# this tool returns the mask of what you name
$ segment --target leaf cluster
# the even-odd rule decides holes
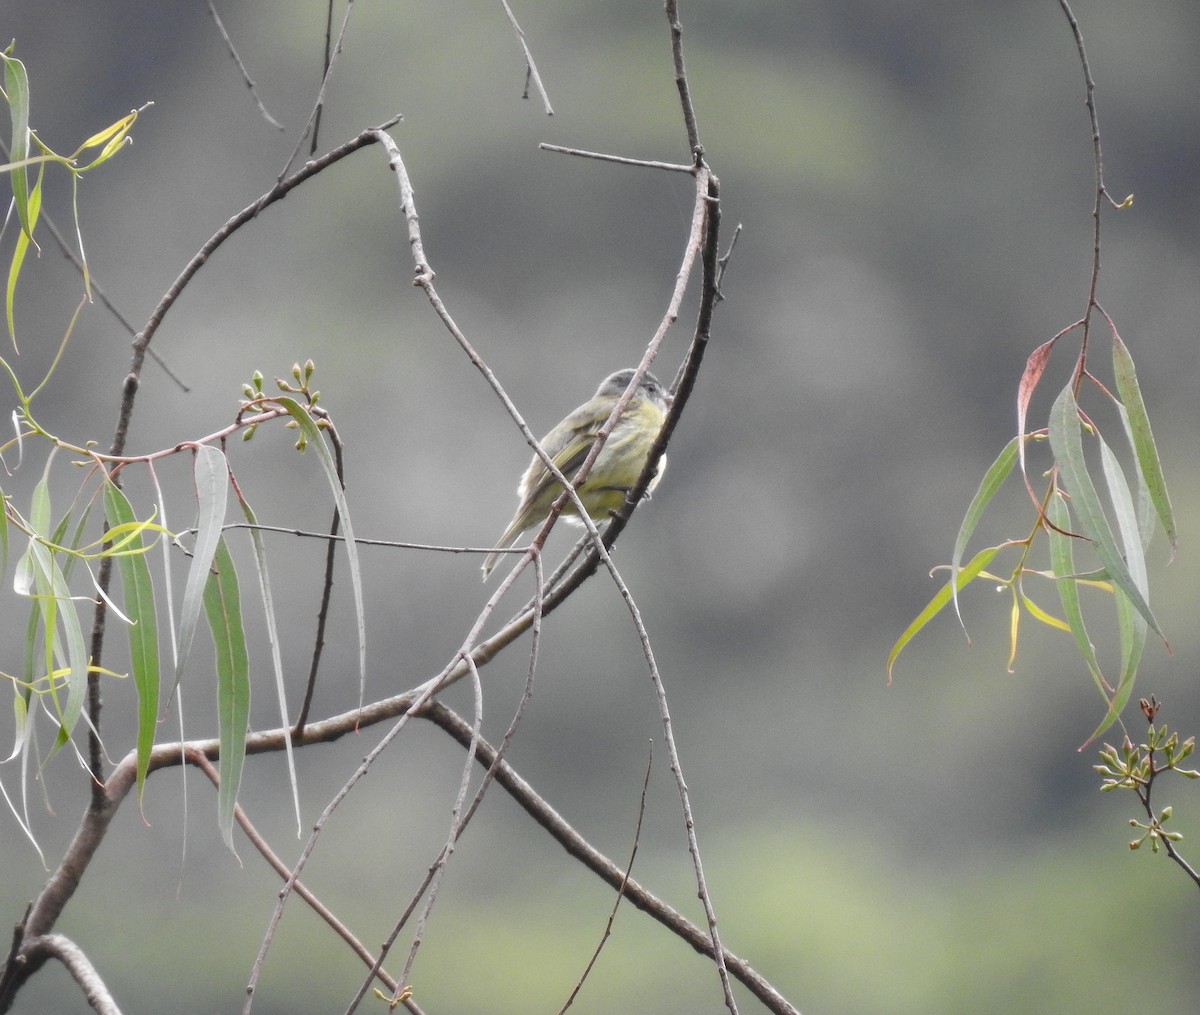
[[[1167,641],[1150,608],[1146,551],[1160,523],[1173,549],[1177,541],[1176,527],[1163,472],[1131,356],[1110,318],[1104,315],[1111,331],[1115,395],[1083,366],[1087,321],[1079,321],[1039,347],[1030,356],[1018,390],[1018,418],[1021,432],[1009,442],[985,473],[959,527],[948,571],[951,577],[899,637],[887,660],[889,681],[896,659],[907,644],[950,604],[962,624],[959,594],[969,583],[983,580],[1008,591],[1010,599],[1010,647],[1007,664],[1010,671],[1015,663],[1022,616],[1070,635],[1107,708],[1089,743],[1114,723],[1129,700],[1149,630]],[[978,550],[966,560],[970,540],[996,494],[1014,472],[1019,472],[1035,511],[1027,535]],[[1045,428],[1026,432],[1028,406],[1056,343],[1075,328],[1084,328],[1084,342],[1070,378],[1054,399]],[[1085,588],[1098,589],[1112,599],[1119,644],[1115,680],[1106,677],[1087,629],[1080,591]],[[1113,447],[1079,399],[1084,383],[1115,409],[1132,459],[1133,484]],[[1027,447],[1047,443],[1054,459],[1037,492],[1027,468]],[[1025,586],[1028,578],[1042,578],[1053,585],[1063,612],[1060,618],[1041,605]],[[1004,550],[1016,554],[1011,570],[998,574],[988,569]],[[1045,538],[1045,566],[1033,566],[1032,554]],[[1081,567],[1076,558],[1080,548],[1092,555]],[[1099,469],[1090,460],[1089,453],[1099,456]]]

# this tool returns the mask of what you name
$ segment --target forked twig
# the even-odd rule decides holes
[[[545,112],[549,117],[554,115],[547,92],[543,84],[530,50],[524,32],[518,23],[511,9],[507,0],[501,0],[501,4],[521,46],[526,62],[527,71],[526,76],[526,90],[523,98],[528,98],[528,87],[531,82],[542,97]]]

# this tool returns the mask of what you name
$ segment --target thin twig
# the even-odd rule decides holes
[[[375,967],[375,958],[350,929],[303,883],[296,882],[295,892],[347,945],[369,969]],[[251,844],[275,872],[286,881],[290,873],[287,866],[268,844],[248,817],[240,804],[235,804],[234,817]],[[219,785],[220,777],[214,765],[202,752],[192,751],[186,753],[186,761],[198,768],[215,787]],[[376,977],[390,990],[394,989],[396,980],[380,968],[375,970]]]
[[[703,151],[700,141],[696,117],[691,98],[684,61],[682,42],[682,25],[679,18],[677,0],[666,0],[665,7],[670,31],[676,83],[679,94],[689,149],[697,161],[702,157]]]
[[[588,455],[569,481],[560,468],[546,452],[494,374],[458,326],[441,299],[433,283],[435,275],[424,253],[413,189],[398,146],[385,130],[379,129],[376,138],[388,154],[389,162],[397,177],[401,205],[408,227],[410,246],[415,266],[413,284],[422,289],[437,315],[469,360],[483,375],[502,402],[525,438],[547,469],[563,487],[564,492],[555,502],[532,544],[531,553],[539,550],[567,500],[573,503],[578,518],[592,538],[601,559],[608,563],[607,545],[602,542],[597,526],[580,499],[577,488],[583,481],[653,358],[665,332],[663,326],[652,340],[626,391],[616,403],[607,421],[598,429],[595,441]],[[482,611],[477,627],[487,620],[499,598],[511,583],[511,579],[524,568],[523,562],[510,575]],[[647,464],[640,487],[644,491],[658,459],[654,457]],[[461,671],[447,681],[461,678],[465,673]]]
[[[285,130],[284,126],[269,113],[257,92],[257,88],[244,63],[241,59],[218,13],[212,0],[206,0],[208,9],[216,27],[223,40],[230,55],[233,59],[261,114],[266,121],[274,127],[281,131]]]
[[[326,21],[324,35],[324,49],[322,65],[322,75],[323,81],[328,75],[332,61],[332,51],[333,41],[332,32],[334,0],[326,0]],[[324,106],[323,99],[319,98],[312,120],[312,125],[310,147],[310,156],[315,154],[317,150],[321,118]]]
[[[325,634],[332,597],[334,570],[340,520],[339,510],[335,507],[327,539],[324,575],[313,648],[303,702],[295,726],[295,733],[301,732],[307,721],[315,688],[315,683],[325,642]],[[339,485],[345,490],[344,446],[338,433],[331,420],[325,417],[326,429],[334,451],[335,469]]]
[[[474,708],[473,736],[465,755],[460,785],[451,816],[451,825],[447,839],[433,868],[433,876],[430,882],[425,904],[419,917],[411,946],[402,973],[402,982],[406,983],[410,981],[417,954],[423,940],[445,871],[464,827],[461,817],[471,779],[471,771],[483,722],[483,694],[478,669],[472,665],[471,674]],[[352,1015],[352,1006],[345,1015]]]
[[[1131,200],[1130,196],[1121,204],[1117,204],[1108,193],[1104,180],[1101,138],[1095,96],[1096,88],[1087,56],[1080,26],[1067,0],[1058,1],[1067,20],[1075,41],[1085,84],[1085,104],[1088,111],[1092,145],[1095,192],[1093,211],[1093,247],[1088,290],[1088,301],[1082,324],[1082,333],[1074,383],[1077,395],[1084,376],[1092,310],[1096,306],[1101,260],[1101,228],[1103,203],[1106,199],[1114,207],[1125,207]]]
[[[1151,803],[1152,789],[1155,778],[1160,772],[1170,770],[1164,767],[1160,769],[1155,767],[1153,751],[1148,755],[1149,773],[1145,782],[1134,786],[1135,792],[1147,816],[1149,828],[1161,827]],[[1159,839],[1167,855],[1196,885],[1200,888],[1200,873],[1178,852],[1170,838],[1164,834]]]
[[[541,150],[632,166],[672,171],[692,174],[695,170],[695,166],[649,160],[643,160],[563,146],[543,142],[538,145]]]
[[[617,912],[637,854],[646,807],[648,787],[652,770],[653,756],[653,744],[651,744],[647,759],[647,764],[642,786],[636,823],[630,856],[625,868],[622,882],[618,890],[599,942],[570,994],[556,1015],[563,1015],[570,1008],[592,970],[611,934]]]
[[[39,215],[38,221],[50,234],[60,251],[82,277],[85,275],[85,266],[44,208]],[[120,324],[130,337],[136,337],[137,329],[112,301],[89,268],[86,273],[91,291]],[[149,350],[148,354],[163,370],[172,382],[185,392],[192,390],[174,372],[156,350]],[[8,144],[0,137],[0,150],[8,161],[11,156]]]
[[[309,161],[294,174],[279,181],[257,200],[230,218],[197,252],[162,297],[134,343],[134,356],[130,372],[135,391],[146,350],[166,315],[192,278],[214,252],[239,229],[255,218],[263,209],[280,200],[306,180],[351,154],[378,140],[376,132],[388,129],[399,121],[399,116],[395,116],[379,126],[365,130],[355,137],[317,159]],[[128,423],[124,421],[126,426],[118,431],[118,439],[113,443],[123,449]],[[123,450],[116,450],[112,454],[120,455]]]
[[[368,771],[374,762],[405,727],[414,707],[421,704],[431,696],[434,682],[430,682],[408,705],[395,724],[368,754],[326,806],[317,820],[296,864],[292,869],[280,893],[256,957],[246,989],[246,999],[242,1015],[249,1015],[252,1007],[253,996],[287,901],[297,880],[314,851],[321,832],[334,812]],[[369,710],[369,706],[363,706],[354,712],[361,719]],[[315,724],[310,724],[305,733],[311,732]],[[247,738],[247,754],[251,739]]]
[[[651,642],[639,609],[628,587],[610,561],[609,570],[622,598],[626,604],[638,635],[654,689],[664,729],[670,769],[674,776],[682,807],[689,851],[692,857],[698,896],[704,909],[713,946],[712,954],[716,964],[727,1007],[732,1015],[738,1012],[725,962],[715,911],[705,877],[696,830],[696,823],[675,739],[664,682],[656,661]]]
[[[345,14],[336,43],[331,52],[327,41],[326,45],[325,64],[321,82],[312,112],[304,128],[301,132],[296,145],[277,178],[281,183],[299,156],[306,137],[315,130],[325,101],[325,97],[334,64],[342,49],[354,5],[354,0],[347,0]],[[315,152],[315,140],[312,148]]]
[[[510,745],[532,698],[540,643],[540,610],[535,610],[532,631],[530,657],[525,688],[516,710],[473,799],[453,832],[453,839],[458,840],[478,810],[502,760]],[[415,892],[396,925],[397,932],[405,924],[421,898],[432,883],[435,869],[439,869],[440,858],[428,870],[426,876]],[[347,1010],[347,1015],[353,1011],[365,993],[365,984]],[[541,558],[537,556],[535,563],[539,591],[542,587]],[[423,707],[414,713],[421,717],[427,718]],[[476,727],[473,739],[478,743],[479,735]],[[478,684],[477,671],[472,669],[476,684]],[[405,979],[408,975],[409,965],[405,966]]]
[[[613,888],[619,888],[630,902],[683,940],[702,956],[713,958],[713,943],[709,934],[686,919],[670,906],[647,890],[633,877],[626,877],[622,868],[598,851],[573,827],[506,762],[501,762],[496,772],[496,780],[530,816],[540,825],[572,856]],[[723,956],[726,968],[774,1015],[799,1015],[798,1010],[744,960],[725,949]],[[471,725],[439,701],[432,701],[422,712],[422,717],[430,719],[465,747],[471,736]],[[491,765],[495,749],[482,738],[477,745],[478,763]]]
[[[545,112],[549,117],[554,115],[546,90],[543,84],[530,50],[524,32],[518,23],[507,1],[500,0],[506,15],[516,35],[525,57],[527,70],[526,78],[527,82],[524,98],[528,98],[528,84],[532,83],[542,97]]]

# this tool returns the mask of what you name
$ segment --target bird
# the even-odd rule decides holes
[[[601,521],[620,506],[643,472],[651,449],[663,425],[672,397],[654,376],[646,372],[577,492],[591,519]],[[571,481],[589,453],[596,436],[636,374],[634,369],[627,368],[608,375],[591,398],[566,416],[539,443],[561,472]],[[481,568],[485,582],[504,551],[525,532],[544,521],[563,487],[536,454],[521,478],[517,491],[519,504],[515,514]],[[569,523],[582,525],[574,503],[568,499],[561,513]],[[666,455],[661,456],[646,495],[655,489],[666,467]]]

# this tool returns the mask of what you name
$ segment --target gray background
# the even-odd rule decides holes
[[[1015,430],[1015,386],[1029,351],[1083,313],[1091,250],[1092,163],[1080,65],[1057,3],[684,2],[688,62],[705,148],[723,186],[725,229],[744,223],[700,383],[677,434],[666,479],[619,543],[617,560],[640,602],[664,672],[724,939],[806,1012],[1007,1012],[1192,1007],[1197,990],[1192,886],[1162,858],[1126,850],[1133,797],[1100,796],[1084,740],[1104,710],[1069,638],[1025,623],[1014,675],[1005,672],[1008,600],[979,585],[963,598],[974,647],[943,617],[905,652],[889,689],[883,663],[892,642],[938,586],[926,572],[949,558],[958,521],[986,467]],[[499,5],[358,4],[323,121],[323,150],[401,111],[396,137],[414,182],[427,251],[451,311],[540,433],[586,396],[608,371],[635,362],[667,303],[691,209],[690,179],[540,153],[539,140],[673,162],[686,159],[661,5],[626,1],[515,6],[558,114],[520,100],[523,60]],[[225,425],[252,370],[279,377],[307,356],[349,451],[349,497],[360,536],[486,546],[507,521],[529,449],[416,291],[393,179],[376,148],[359,153],[270,209],[213,256],[168,317],[154,344],[192,389],[186,396],[148,365],[129,450],[150,451]],[[141,323],[190,255],[232,214],[270,187],[308,114],[318,79],[323,13],[316,3],[222,4],[222,14],[284,135],[263,123],[201,4],[6,3],[0,23],[32,74],[33,126],[59,152],[149,99],[132,147],[80,186],[82,226],[94,273],[131,319]],[[1150,553],[1153,600],[1175,654],[1150,643],[1137,690],[1166,700],[1163,720],[1190,733],[1200,725],[1192,558],[1196,520],[1197,125],[1199,7],[1183,1],[1078,3],[1097,83],[1109,189],[1134,207],[1106,214],[1102,299],[1136,358],[1181,525],[1181,559],[1168,568],[1162,542]],[[127,805],[60,927],[83,943],[127,1011],[236,1011],[277,884],[243,841],[244,868],[220,846],[208,784],[175,771],[150,781],[143,820]],[[599,938],[611,898],[495,791],[460,846],[416,969],[417,998],[429,1013],[555,1011]],[[612,587],[598,580],[548,622],[536,697],[510,757],[579,829],[617,859],[629,850],[648,742],[662,733],[635,637]],[[388,753],[327,831],[307,879],[371,946],[380,940],[443,837],[462,756],[440,733],[417,728]],[[409,687],[442,667],[486,598],[472,556],[367,550],[369,697]],[[685,947],[628,909],[574,1010],[677,1013],[720,1010],[715,974]],[[129,339],[101,308],[86,310],[57,379],[36,406],[43,424],[71,440],[110,440]],[[361,973],[317,921],[294,905],[269,960],[256,1012],[339,1011]],[[265,522],[319,529],[330,511],[316,462],[268,431],[232,452],[239,479]],[[658,743],[637,876],[699,919],[674,788]],[[40,377],[78,297],[69,267],[49,246],[18,290],[22,378]],[[322,550],[278,536],[271,546],[293,701],[304,677]],[[252,758],[241,798],[285,859],[298,853],[282,762]],[[52,864],[73,830],[86,787],[65,753],[45,773],[52,815],[31,787],[35,830]],[[300,758],[306,826],[379,736],[368,731]],[[344,710],[358,700],[353,626],[344,571],[317,709]],[[0,858],[6,918],[14,920],[45,875],[10,817]],[[524,682],[525,657],[511,651],[484,673],[489,734],[501,730]],[[23,996],[19,1011],[86,1011],[61,969],[46,970]],[[188,735],[212,732],[211,681],[202,645],[186,681]],[[1013,483],[975,544],[1025,535],[1033,515]],[[132,687],[107,684],[106,742],[114,758],[127,751]],[[1041,422],[1078,349],[1070,338],[1053,360],[1031,418]],[[1188,848],[1198,840],[1193,786],[1163,785]],[[183,461],[162,466],[177,529],[187,524],[190,481]],[[255,727],[277,722],[264,649],[255,653]],[[34,447],[4,491],[25,499],[44,462]],[[11,647],[0,668],[17,672],[25,609],[10,605]],[[669,376],[687,343],[687,314],[654,369]],[[1093,636],[1111,654],[1109,603],[1092,597]],[[59,461],[55,504],[67,505],[80,477]],[[46,204],[65,227],[68,193],[57,174]],[[1106,377],[1104,335],[1088,361]],[[21,779],[11,764],[0,775],[11,794]]]

